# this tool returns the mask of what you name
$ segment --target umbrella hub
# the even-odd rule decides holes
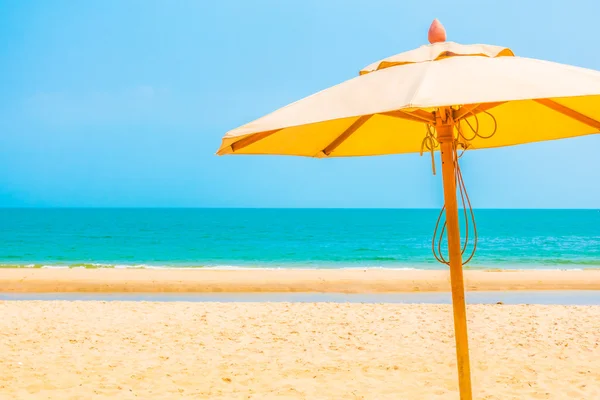
[[[472,147],[473,141],[479,142],[482,139],[491,139],[495,134],[498,127],[497,121],[493,114],[489,112],[486,108],[492,108],[479,105],[467,105],[458,107],[440,107],[431,113],[431,117],[425,125],[426,131],[425,136],[422,142],[420,151],[421,157],[426,150],[431,154],[433,166],[433,174],[435,175],[434,151],[439,149],[441,143],[448,142],[454,142],[454,146],[461,149],[462,152],[459,157],[468,149]],[[484,115],[491,120],[492,131],[484,133],[480,127],[480,117]],[[463,121],[468,128],[463,128]]]
[[[452,113],[449,107],[441,107],[434,113],[435,117],[435,128],[437,135],[437,141],[440,143],[447,142],[455,140],[454,133],[454,122],[453,118]]]

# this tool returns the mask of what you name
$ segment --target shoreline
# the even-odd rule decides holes
[[[390,293],[413,292],[450,292],[449,272],[445,270],[381,270],[377,269],[355,270],[313,270],[301,269],[279,270],[242,270],[92,269],[51,269],[8,268],[0,270],[0,292],[7,293],[202,293],[298,293],[302,292],[335,293]],[[567,271],[561,270],[465,270],[465,290],[473,291],[600,290],[600,270]]]

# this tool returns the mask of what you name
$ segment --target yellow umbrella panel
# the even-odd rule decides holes
[[[497,133],[488,140],[474,139],[468,146],[473,149],[504,146],[590,134],[600,131],[600,72],[539,60],[509,56],[482,57],[480,45],[466,46],[449,43],[438,43],[424,48],[429,51],[436,47],[451,48],[456,55],[429,61],[407,63],[384,68],[360,76],[291,104],[270,114],[227,133],[217,154],[271,154],[324,157],[362,156],[419,152],[425,131],[422,124],[435,122],[434,111],[443,106],[452,107],[454,121],[464,119],[475,125],[475,115],[486,110],[496,119]],[[486,115],[478,119],[481,132],[490,132],[495,122]]]
[[[325,158],[393,154],[441,150],[446,223],[453,304],[459,384],[461,399],[472,399],[462,264],[462,249],[458,222],[457,186],[463,185],[458,162],[457,150],[489,148],[579,136],[600,132],[600,72],[541,60],[517,57],[507,48],[484,45],[462,45],[450,42],[438,42],[379,61],[363,69],[357,77],[303,99],[229,132],[224,137],[217,154],[274,154]]]

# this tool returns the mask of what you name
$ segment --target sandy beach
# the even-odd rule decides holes
[[[416,292],[437,292],[450,290],[449,274],[448,270],[393,270],[389,269],[345,270],[247,270],[123,269],[54,269],[6,268],[0,270],[0,292],[15,293],[66,292],[142,292],[150,293],[165,292],[181,293],[226,292],[326,292],[351,293]],[[497,271],[472,271],[465,271],[465,287],[467,291],[521,290],[600,290],[600,270],[567,271],[553,270]]]
[[[424,304],[254,303],[111,301],[0,301],[0,399],[175,398],[206,399],[399,399],[454,399],[458,398],[451,305]],[[477,399],[587,399],[600,398],[600,306],[518,305],[469,305],[468,311],[474,394]],[[296,293],[300,292],[351,293],[436,292],[449,291],[448,271],[378,270],[178,270],[126,269],[1,269],[0,274],[0,293]],[[580,271],[465,271],[466,287],[470,291],[531,290],[573,290],[600,289],[600,270]]]
[[[204,303],[6,301],[0,303],[0,399],[174,398],[207,399],[457,399],[457,389],[451,307],[446,305],[341,304],[327,303]],[[540,306],[473,305],[468,307],[470,331],[474,394],[476,399],[592,399],[600,396],[600,306]]]

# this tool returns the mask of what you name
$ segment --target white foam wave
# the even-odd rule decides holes
[[[121,264],[99,263],[80,263],[76,264],[39,264],[13,265],[13,267],[26,268],[59,269],[111,268],[116,269],[146,269],[161,270],[165,269],[172,270],[223,270],[227,271],[236,270],[266,270],[270,271],[279,270],[307,270],[311,271],[318,270],[380,270],[403,271],[430,270],[439,270],[444,268],[421,267],[363,266],[254,266],[232,265],[168,265],[146,264]],[[579,266],[572,268],[553,268],[549,267],[543,268],[500,268],[494,267],[490,268],[482,267],[468,268],[465,270],[474,271],[496,271],[504,272],[527,271],[582,271],[596,268],[587,268]],[[11,265],[3,263],[2,267],[10,267]]]

